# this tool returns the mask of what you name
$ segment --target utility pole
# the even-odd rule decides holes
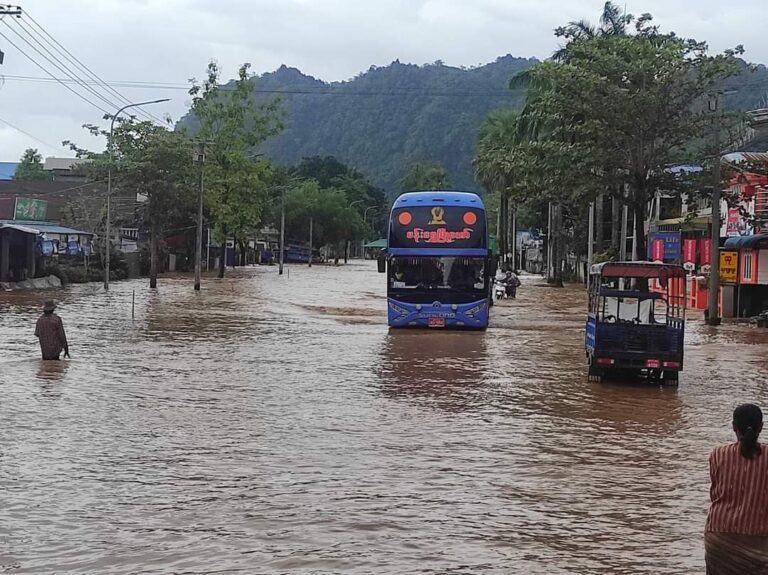
[[[5,16],[14,16],[20,18],[22,14],[22,10],[20,6],[0,5],[0,17]],[[2,65],[4,61],[4,52],[0,49],[0,65]]]
[[[286,188],[282,186],[281,191],[281,216],[280,239],[279,267],[279,275],[283,275],[284,267],[284,243],[285,221],[285,194]]]
[[[117,117],[125,110],[129,108],[165,102],[171,100],[169,98],[155,100],[128,104],[120,108],[112,117],[110,127],[109,139],[107,144],[109,156],[106,207],[106,228],[104,270],[104,289],[109,290],[110,259],[111,237],[111,196],[112,182],[113,146],[113,140],[114,124]]]
[[[721,321],[718,310],[718,298],[720,289],[719,262],[720,218],[721,179],[720,162],[720,121],[722,110],[720,91],[709,94],[709,110],[714,114],[713,121],[714,156],[711,222],[711,251],[710,276],[708,296],[708,311],[707,324],[713,326],[720,325]]]
[[[313,214],[314,213],[310,212],[309,229],[309,256],[308,267],[312,267],[313,251]]]
[[[195,264],[195,269],[194,290],[199,292],[201,281],[201,268],[202,246],[203,220],[204,177],[205,149],[205,142],[200,142],[197,153],[197,160],[200,165],[200,174],[198,198],[198,215],[196,241]]]
[[[595,201],[589,204],[588,221],[587,260],[587,279],[588,279],[594,256],[594,243],[593,239],[595,234],[595,224],[596,206]]]

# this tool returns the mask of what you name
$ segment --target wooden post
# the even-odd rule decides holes
[[[10,230],[0,230],[0,282],[8,282],[9,276],[9,258]]]

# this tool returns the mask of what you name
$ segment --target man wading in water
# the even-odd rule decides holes
[[[68,344],[65,333],[62,320],[59,316],[53,313],[55,309],[55,305],[53,301],[48,301],[44,303],[43,314],[37,321],[35,333],[39,340],[43,360],[59,360],[62,349],[65,357],[69,358]]]

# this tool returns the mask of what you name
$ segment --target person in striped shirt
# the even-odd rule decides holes
[[[710,491],[711,503],[705,530],[705,558],[707,575],[768,575],[768,449],[764,449],[757,440],[764,424],[761,408],[753,404],[742,404],[735,409],[733,415],[733,428],[738,442],[715,448],[709,458],[711,485]]]

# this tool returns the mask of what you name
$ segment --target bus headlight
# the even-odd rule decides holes
[[[465,314],[467,316],[473,316],[481,311],[485,306],[485,304],[480,304],[466,311]]]
[[[391,309],[400,315],[406,315],[410,312],[408,310],[402,307],[390,302],[389,305],[390,309]]]

